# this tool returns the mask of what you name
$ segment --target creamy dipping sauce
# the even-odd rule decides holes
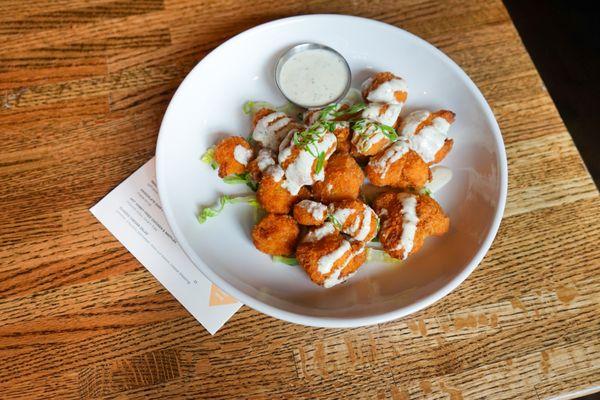
[[[345,60],[333,52],[323,49],[309,49],[295,54],[285,61],[279,72],[278,83],[283,94],[292,102],[305,107],[314,107],[326,105],[334,101],[344,94],[350,79],[349,72]]]

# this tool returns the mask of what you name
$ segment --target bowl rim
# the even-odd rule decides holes
[[[283,18],[264,23],[237,34],[214,49],[195,65],[180,84],[169,103],[162,120],[157,141],[156,154],[156,175],[159,194],[166,219],[180,246],[195,266],[215,285],[244,304],[260,312],[281,320],[307,326],[331,328],[349,328],[373,325],[396,320],[426,308],[446,296],[463,282],[481,262],[491,245],[499,228],[505,208],[508,188],[508,166],[505,148],[501,132],[492,110],[477,86],[461,68],[449,57],[430,43],[411,33],[395,26],[379,21],[367,18],[340,14],[313,14]],[[167,161],[159,155],[166,140],[167,130],[165,122],[173,111],[173,104],[178,95],[189,86],[194,72],[206,60],[216,57],[227,48],[234,45],[248,35],[277,26],[304,20],[332,20],[336,23],[343,23],[349,20],[386,29],[400,33],[428,48],[439,57],[450,68],[454,70],[483,107],[486,119],[491,127],[498,151],[496,163],[499,167],[500,185],[496,208],[493,220],[481,245],[466,267],[440,289],[409,305],[394,310],[368,316],[352,317],[326,317],[306,315],[285,310],[272,306],[237,289],[219,276],[209,266],[202,262],[197,263],[191,255],[195,253],[175,222],[175,217],[168,202],[166,194],[166,179],[163,166]]]

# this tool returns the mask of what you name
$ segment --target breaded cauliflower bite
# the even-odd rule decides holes
[[[370,159],[368,164],[365,169],[366,174],[372,184],[378,186],[389,186],[402,189],[415,188],[421,188],[431,179],[431,173],[428,166],[416,152],[411,149],[405,140],[401,139],[391,145],[383,151]]]
[[[291,217],[287,215],[272,214],[268,214],[252,229],[252,237],[255,247],[262,252],[271,255],[288,256],[294,254],[296,246],[298,241],[300,230],[295,220]]]
[[[299,224],[309,226],[318,226],[323,224],[327,216],[327,206],[321,203],[315,201],[309,200],[302,200],[295,205],[293,210],[293,214],[294,218]]]
[[[319,108],[315,108],[309,109],[305,111],[302,118],[305,124],[309,126],[319,121],[345,121],[354,115],[345,113],[351,107],[345,103],[336,103],[325,107]]]
[[[333,133],[337,139],[336,152],[349,152],[351,148],[350,135],[350,123],[346,120],[351,116],[346,114],[337,115],[350,107],[346,104],[338,103],[324,108],[316,109],[310,109],[305,112],[303,116],[303,121],[307,126],[311,126],[319,121],[325,121],[333,124]]]
[[[364,174],[354,158],[347,154],[341,153],[335,153],[330,158],[325,168],[325,177],[323,181],[315,182],[312,187],[314,197],[322,202],[327,203],[335,201],[358,198],[360,189],[364,179]]]
[[[350,152],[351,148],[350,133],[350,125],[346,120],[341,122],[336,122],[335,128],[333,133],[336,137],[337,141],[336,152],[342,153],[346,153]]]
[[[386,131],[382,125],[374,121],[366,119],[362,119],[352,124],[352,128],[351,145],[352,143],[351,153],[355,156],[371,156],[377,154],[391,143],[390,136],[392,132],[395,136],[395,131],[391,132]]]
[[[262,178],[264,172],[270,167],[276,164],[274,151],[266,148],[263,148],[259,150],[257,157],[250,161],[247,166],[247,170],[250,174],[252,178],[255,182],[259,182]]]
[[[373,209],[359,200],[345,200],[329,204],[329,209],[330,219],[336,228],[356,241],[365,242],[371,241],[377,234],[379,223],[379,218]]]
[[[359,242],[351,242],[343,238],[342,234],[335,232],[313,241],[305,240],[299,244],[296,253],[296,257],[299,263],[305,270],[312,281],[319,285],[329,288],[346,280],[366,261],[366,251],[363,243]]]
[[[242,173],[246,171],[246,167],[253,155],[252,147],[250,145],[244,138],[238,136],[234,136],[223,139],[216,145],[214,154],[215,160],[219,165],[218,176],[223,177],[230,175]]]
[[[336,149],[337,140],[334,134],[321,127],[300,131],[291,131],[281,144],[278,156],[279,164],[283,170],[285,175],[285,179],[281,185],[292,194],[297,194],[301,187],[313,184],[324,179],[327,162]]]
[[[449,230],[449,220],[438,203],[428,195],[417,195],[406,193],[387,192],[379,196],[374,203],[374,209],[382,220],[379,234],[379,238],[383,247],[389,255],[395,258],[404,259],[418,251],[422,246],[426,238],[430,236],[441,236]]]
[[[253,140],[257,142],[262,147],[276,151],[284,137],[286,136],[291,129],[296,129],[303,125],[294,121],[284,113],[269,109],[264,108],[257,111],[257,112],[253,117],[253,128],[251,136]]]
[[[260,182],[258,190],[256,194],[258,202],[267,212],[277,214],[288,214],[296,202],[310,197],[310,192],[306,187],[302,187],[296,195],[291,194],[287,189],[282,186],[283,178],[283,170],[278,165],[274,165],[266,170],[263,177]]]
[[[402,107],[403,106],[398,104],[378,103],[369,103],[362,112],[361,117],[385,125],[396,128],[400,125],[400,114]]]
[[[370,102],[394,104],[404,104],[406,101],[408,92],[406,82],[401,78],[396,76],[390,72],[379,72],[366,80],[361,86],[363,98]]]
[[[399,129],[399,135],[409,141],[411,147],[426,163],[431,164],[437,163],[444,159],[453,146],[453,140],[447,136],[450,126],[455,121],[455,114],[447,110],[440,110],[435,112],[431,112],[424,110],[419,110],[411,113],[403,120]]]

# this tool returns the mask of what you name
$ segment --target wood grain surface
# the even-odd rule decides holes
[[[0,398],[255,398],[528,399],[545,398],[598,385],[600,378],[600,197],[501,1],[422,1],[314,0],[309,2],[204,0],[1,0],[0,11]],[[341,330],[309,328],[287,324],[244,307],[214,336],[210,336],[154,278],[95,219],[87,210],[154,154],[158,128],[169,99],[187,72],[210,51],[231,36],[265,21],[302,13],[346,13],[378,19],[413,32],[437,46],[458,63],[482,90],[498,119],[507,148],[510,173],[508,205],[499,233],[485,260],[457,290],[429,308],[402,320],[366,328]]]

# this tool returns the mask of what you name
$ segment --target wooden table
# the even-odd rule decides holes
[[[591,387],[600,381],[600,315],[598,306],[600,282],[600,197],[501,1],[454,1],[441,4],[424,1],[283,1],[60,0],[14,1],[0,2],[0,209],[0,398],[168,398],[172,397],[281,398],[496,398],[542,398]],[[457,290],[428,309],[398,321],[368,328],[340,330],[308,328],[284,323],[244,307],[214,336],[210,336],[178,303],[90,214],[88,209],[153,155],[160,120],[174,91],[188,71],[211,50],[232,35],[269,20],[302,13],[348,13],[378,19],[401,27],[428,40],[454,59],[480,87],[495,112],[506,143],[510,173],[508,204],[499,234],[484,261]]]

